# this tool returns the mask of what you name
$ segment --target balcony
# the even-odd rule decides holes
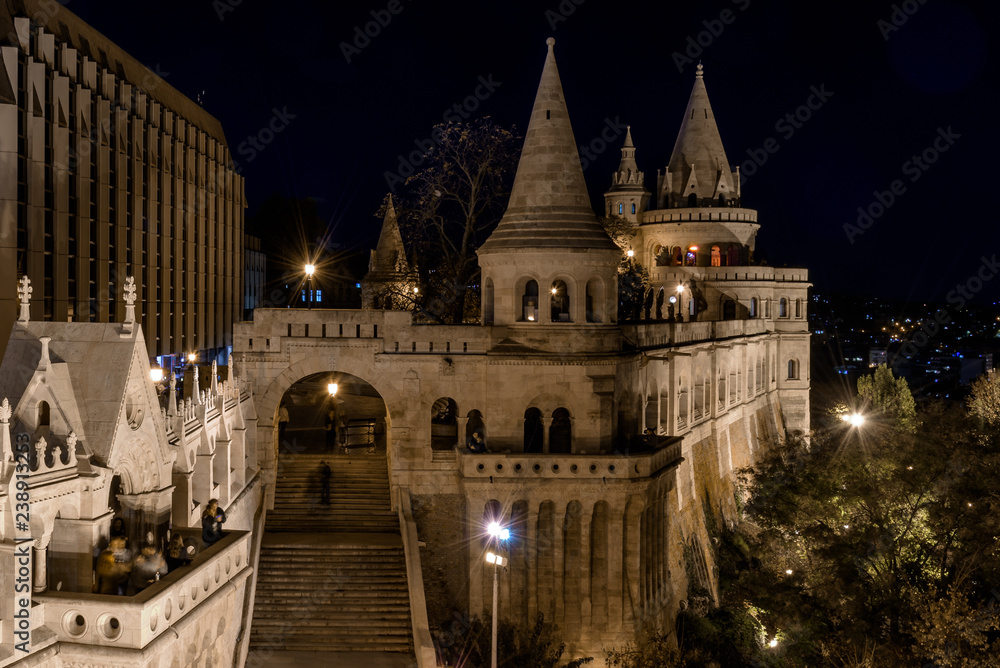
[[[34,601],[43,605],[45,625],[56,634],[58,641],[82,645],[103,646],[137,650],[143,649],[169,628],[185,618],[195,615],[200,605],[222,589],[232,586],[241,587],[252,571],[249,565],[250,533],[245,531],[230,531],[217,543],[197,556],[191,564],[177,569],[135,596],[116,596],[52,591],[33,595]]]
[[[586,454],[494,453],[475,454],[457,451],[457,467],[465,479],[559,479],[575,482],[613,480],[635,480],[647,478],[672,465],[678,464],[681,459],[681,439],[676,437],[659,437],[659,442],[655,449],[631,454],[598,455]]]

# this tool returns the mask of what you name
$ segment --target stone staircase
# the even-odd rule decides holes
[[[391,511],[386,461],[381,457],[322,455],[285,455],[280,459],[275,494],[275,510],[267,513],[260,557],[251,638],[251,650],[334,652],[388,652],[413,653],[412,630],[405,558],[397,515]],[[320,464],[325,459],[332,469],[330,507],[320,504]]]
[[[352,455],[280,455],[278,463],[274,510],[267,512],[266,532],[346,532],[365,533],[370,532],[399,534],[399,520],[391,508],[387,466],[384,457]],[[331,466],[331,506],[321,505],[321,486],[320,475],[321,461],[325,461]]]

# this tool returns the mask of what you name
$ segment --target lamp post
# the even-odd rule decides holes
[[[307,285],[308,295],[307,302],[308,306],[307,308],[311,310],[312,302],[312,278],[315,271],[315,265],[310,263],[305,265],[304,269],[307,277]]]
[[[497,649],[498,621],[499,569],[506,564],[505,558],[492,552],[487,552],[485,561],[494,565],[493,598],[492,633],[491,650],[491,668],[497,668]],[[488,524],[488,532],[492,540],[496,542],[499,548],[501,541],[507,540],[510,534],[509,530],[495,521]]]

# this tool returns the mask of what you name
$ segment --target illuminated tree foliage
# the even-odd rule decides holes
[[[475,320],[479,314],[479,267],[475,253],[502,217],[510,194],[520,146],[517,136],[486,118],[463,123],[438,124],[432,133],[436,143],[424,156],[423,169],[408,178],[397,208],[399,226],[413,258],[419,258],[416,268],[420,275],[421,288],[414,299],[416,311],[432,322],[455,324]]]
[[[533,625],[517,625],[501,620],[498,626],[497,653],[498,657],[498,668],[576,668],[592,662],[592,656],[563,663],[561,658],[566,646],[555,639],[556,629],[550,624],[545,623],[543,615],[539,613]],[[448,631],[436,634],[436,644],[440,660],[446,665],[464,668],[488,668],[491,663],[491,619],[468,618],[460,617]]]
[[[607,233],[622,250],[622,259],[618,269],[618,289],[619,319],[624,320],[637,320],[641,318],[647,299],[651,297],[649,272],[633,257],[627,257],[627,251],[632,248],[632,241],[637,233],[637,228],[626,219],[613,214],[599,220]]]
[[[905,379],[894,377],[890,369],[885,365],[879,365],[872,376],[863,376],[858,379],[858,396],[871,407],[885,416],[897,422],[900,427],[908,429],[913,428],[915,417],[915,403]]]
[[[1000,471],[1000,445],[995,437],[983,438],[975,423],[958,406],[932,405],[916,414],[898,382],[877,372],[872,387],[861,390],[882,410],[899,418],[892,428],[867,432],[839,422],[815,435],[809,445],[790,441],[765,453],[754,468],[745,472],[747,521],[740,529],[749,549],[747,558],[719,559],[725,604],[752,608],[770,635],[779,634],[781,641],[774,652],[785,666],[861,666],[895,668],[926,665],[975,667],[995,666],[1000,637],[996,634],[1000,599],[1000,501],[995,482]]]
[[[1000,373],[995,370],[989,374],[981,376],[972,383],[968,405],[970,411],[973,416],[992,428],[1000,428]]]

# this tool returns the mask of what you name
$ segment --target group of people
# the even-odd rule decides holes
[[[185,538],[178,534],[173,535],[166,547],[165,553],[158,548],[152,532],[147,533],[146,539],[138,555],[129,549],[123,519],[119,517],[113,520],[109,545],[98,554],[96,565],[96,576],[92,592],[107,595],[135,595],[156,582],[162,577],[178,568],[190,564],[199,551],[198,540],[193,537]],[[202,516],[202,546],[207,547],[218,541],[223,536],[221,526],[226,520],[225,512],[219,508],[217,499],[211,499]]]

